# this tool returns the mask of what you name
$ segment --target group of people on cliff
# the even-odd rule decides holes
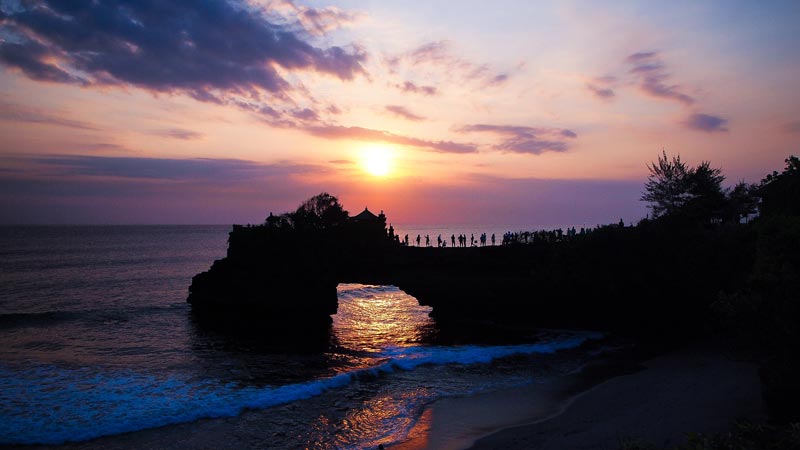
[[[496,236],[493,232],[489,238],[486,233],[481,233],[476,240],[473,232],[469,237],[465,234],[456,235],[452,234],[449,239],[449,246],[455,248],[456,246],[465,248],[468,247],[486,246],[490,240],[491,245],[496,245],[497,241]],[[418,234],[414,240],[417,247],[422,247],[424,242],[424,247],[432,247],[431,238],[429,234],[424,235]],[[448,247],[448,239],[439,234],[436,239],[436,248],[444,248]],[[407,233],[401,243],[407,246],[411,244]]]

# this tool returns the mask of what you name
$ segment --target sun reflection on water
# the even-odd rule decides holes
[[[338,286],[339,310],[333,317],[334,323],[334,332],[340,345],[354,351],[377,352],[390,347],[403,347],[421,343],[434,331],[434,322],[428,315],[432,308],[419,305],[416,299],[393,286],[375,286],[355,284],[342,284]]]

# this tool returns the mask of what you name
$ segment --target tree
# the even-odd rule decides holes
[[[785,160],[786,167],[782,173],[774,172],[766,176],[762,181],[757,190],[757,195],[761,198],[760,211],[762,216],[785,215],[791,215],[795,216],[800,215],[800,159],[795,156],[791,156]]]
[[[721,186],[725,178],[720,169],[711,167],[710,162],[704,161],[695,168],[690,168],[677,156],[670,158],[663,151],[656,163],[652,163],[648,167],[651,172],[640,200],[648,202],[655,218],[664,217],[679,217],[695,222],[705,222],[723,219],[726,213],[726,192]]]
[[[342,206],[339,202],[337,197],[324,192],[307,200],[300,205],[295,212],[290,214],[290,216],[293,226],[298,229],[326,229],[338,226],[344,223],[348,220],[349,214]]]

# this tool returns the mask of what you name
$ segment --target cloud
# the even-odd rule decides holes
[[[638,78],[640,89],[648,95],[659,98],[676,101],[686,105],[690,105],[694,103],[695,99],[682,91],[679,85],[669,83],[670,77],[662,60],[659,53],[655,51],[640,52],[629,55],[625,60],[631,67],[628,72]]]
[[[106,85],[130,85],[158,92],[180,92],[202,101],[221,102],[230,94],[258,98],[264,93],[280,97],[294,88],[278,71],[310,71],[332,75],[342,80],[349,80],[366,71],[361,64],[366,57],[362,50],[337,47],[317,48],[289,27],[269,21],[265,14],[240,1],[208,0],[200,5],[190,0],[161,0],[157,2],[128,2],[124,5],[102,2],[63,2],[52,0],[41,0],[5,14],[1,29],[9,38],[0,43],[0,62],[36,80],[97,86]]]
[[[298,201],[325,190],[337,190],[338,184],[330,183],[324,175],[334,170],[320,165],[307,165],[284,162],[265,164],[251,161],[223,159],[172,159],[93,157],[74,155],[24,157],[13,160],[6,158],[3,162],[14,170],[0,170],[0,223],[99,223],[104,224],[163,223],[257,223],[263,221],[269,211],[265,204],[277,212],[295,207]]]
[[[73,155],[56,155],[30,158],[30,162],[49,170],[48,174],[54,176],[83,176],[162,180],[194,182],[234,183],[274,176],[281,176],[319,171],[320,167],[309,165],[281,163],[275,164],[265,164],[235,159],[172,159],[133,157],[116,157]]]
[[[800,121],[794,121],[796,122],[792,122],[784,123],[781,127],[781,131],[785,132],[786,133],[800,133]]]
[[[0,102],[0,120],[5,121],[52,125],[78,129],[83,130],[96,130],[99,129],[88,123],[63,117],[31,107],[5,102]]]
[[[702,113],[695,113],[690,115],[688,119],[682,123],[691,129],[710,133],[717,132],[725,132],[729,131],[727,127],[728,120],[720,117]]]
[[[150,132],[150,134],[158,136],[177,139],[184,140],[191,140],[200,139],[204,134],[195,131],[177,128],[166,129],[154,130]]]
[[[474,132],[495,134],[504,137],[503,141],[493,146],[494,149],[506,152],[533,154],[540,154],[546,152],[563,152],[569,150],[569,144],[565,140],[577,138],[577,134],[571,130],[555,128],[540,128],[523,126],[503,125],[473,124],[459,127],[455,130],[462,133],[470,133]]]
[[[451,49],[451,43],[445,40],[426,43],[407,52],[397,55],[386,57],[385,61],[392,73],[397,73],[403,65],[412,70],[421,67],[433,67],[441,71],[444,76],[458,78],[463,82],[470,82],[477,83],[482,87],[492,87],[504,84],[511,76],[507,73],[494,71],[487,63],[476,63],[455,55]],[[407,82],[402,85],[396,85],[402,89],[406,87]],[[408,88],[413,90],[413,82]]]
[[[429,96],[434,96],[438,94],[437,88],[433,86],[418,85],[410,81],[406,81],[401,84],[395,84],[395,87],[404,92],[414,93]]]
[[[364,141],[383,142],[416,147],[442,153],[456,153],[460,154],[477,152],[477,146],[470,144],[458,143],[450,141],[434,141],[421,139],[413,137],[398,135],[385,131],[371,129],[359,127],[348,127],[336,125],[319,125],[305,128],[305,130],[312,135],[323,138],[332,139],[348,139]]]
[[[609,99],[615,97],[615,93],[613,89],[605,87],[599,87],[590,83],[586,85],[587,89],[591,92],[597,97],[603,99]]]
[[[337,29],[345,27],[364,17],[365,13],[346,11],[334,6],[319,8],[315,8],[303,5],[299,5],[295,2],[291,0],[272,0],[264,2],[265,12],[274,16],[278,15],[280,19],[290,21],[295,20],[307,33],[317,36],[323,36]]]
[[[421,121],[425,120],[425,117],[415,114],[410,111],[405,107],[397,105],[385,105],[385,110],[397,116],[405,119],[411,121]]]

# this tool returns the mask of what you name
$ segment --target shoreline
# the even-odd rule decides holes
[[[684,441],[688,432],[714,433],[728,431],[735,420],[765,421],[756,364],[728,356],[721,345],[701,341],[655,357],[650,354],[636,371],[631,361],[603,364],[598,367],[588,366],[585,372],[559,386],[532,385],[469,397],[441,400],[429,406],[407,441],[390,447],[397,450],[455,450],[459,449],[482,450],[507,448],[546,449],[614,449],[626,442],[646,442],[659,448],[672,447]],[[544,400],[545,404],[533,405]]]
[[[578,398],[609,379],[638,372],[645,369],[640,363],[643,358],[641,348],[629,348],[617,353],[612,353],[597,361],[589,363],[580,369],[563,377],[549,378],[519,386],[462,397],[443,398],[428,405],[403,442],[395,443],[385,447],[395,450],[457,450],[469,448],[479,440],[504,430],[548,420],[561,414]]]

